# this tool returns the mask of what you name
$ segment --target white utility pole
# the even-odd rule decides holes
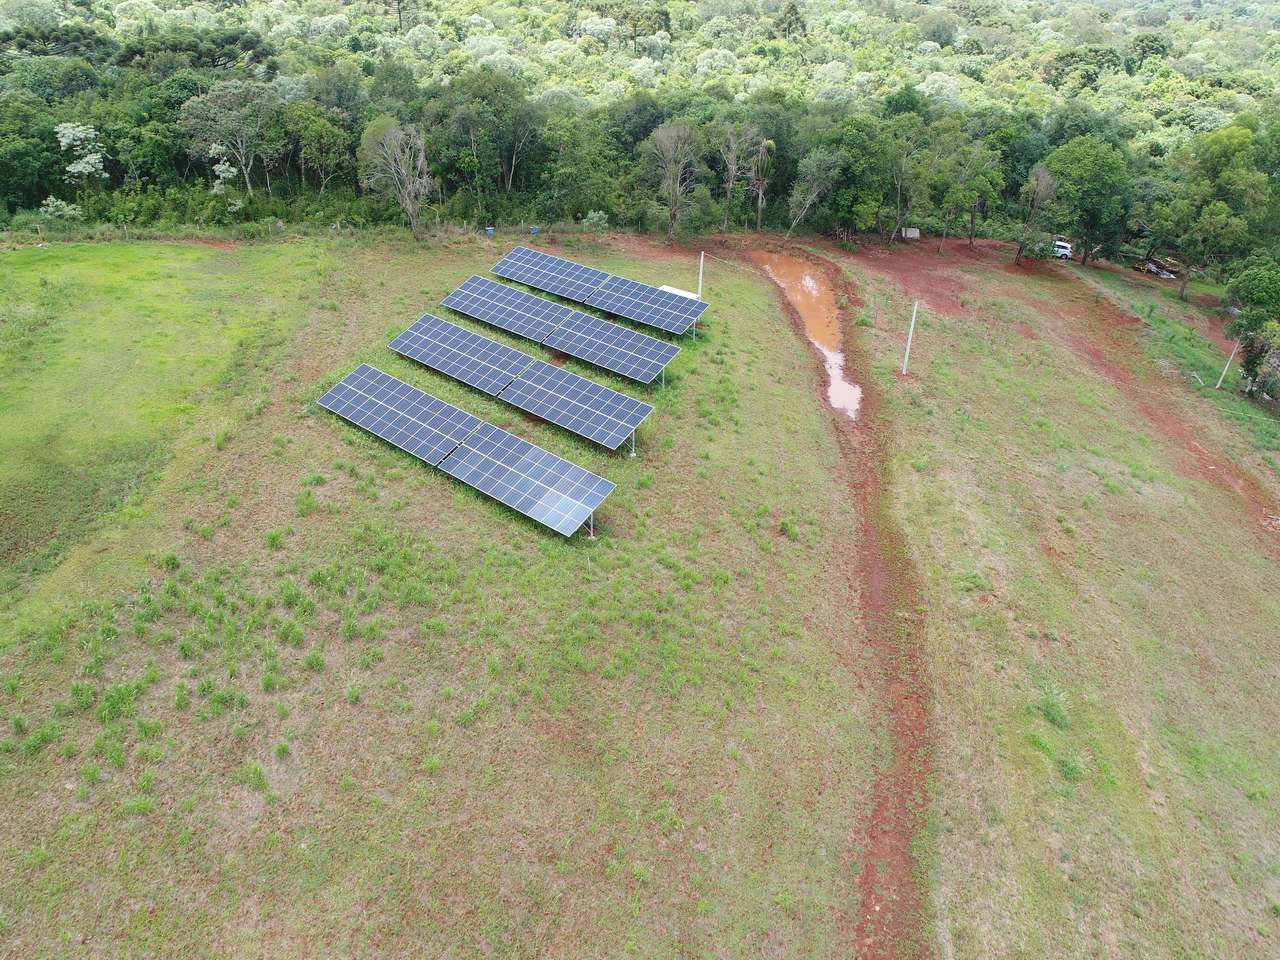
[[[902,375],[907,375],[909,359],[917,317],[918,305],[918,301],[914,301],[913,310],[902,368]]]
[[[703,284],[703,280],[705,260],[705,251],[701,251],[700,254],[699,277],[697,297],[700,301],[702,298]]]
[[[1240,341],[1236,340],[1233,349],[1214,389],[1220,389],[1231,364],[1234,359],[1239,348]]]

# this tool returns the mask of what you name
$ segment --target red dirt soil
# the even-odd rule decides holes
[[[920,592],[918,578],[908,558],[904,536],[890,515],[883,465],[889,462],[888,440],[869,360],[854,336],[849,315],[841,315],[848,373],[863,389],[862,404],[856,424],[827,404],[825,386],[818,399],[831,411],[859,520],[853,586],[878,671],[878,699],[892,755],[875,779],[869,812],[850,836],[851,845],[862,853],[862,867],[856,881],[859,896],[856,917],[842,909],[841,922],[851,954],[865,960],[916,960],[930,953],[925,937],[925,899],[914,842],[924,828],[933,748],[925,661],[920,642]],[[798,249],[785,248],[786,254],[813,262],[815,276],[824,278],[851,305],[861,304],[856,289],[833,262]],[[782,287],[778,296],[798,335],[808,341],[803,321]],[[751,263],[751,247],[735,245],[734,254]],[[814,350],[814,363],[823,371],[822,359]]]
[[[860,266],[898,281],[907,295],[920,295],[934,309],[925,292],[935,287],[945,290],[944,304],[958,303],[961,294],[979,301],[995,292],[1024,304],[1030,309],[1056,320],[1057,334],[1073,351],[1113,385],[1175,453],[1179,471],[1186,476],[1208,482],[1239,497],[1266,535],[1263,543],[1272,551],[1279,549],[1271,530],[1271,518],[1280,514],[1280,500],[1262,480],[1224,455],[1208,449],[1195,439],[1202,434],[1177,410],[1179,391],[1151,365],[1141,349],[1142,320],[1122,311],[1088,286],[1072,269],[1048,262],[1027,261],[1014,266],[1010,246],[990,240],[971,253],[958,243],[957,257],[937,258],[935,248],[931,266],[919,256],[930,249],[924,245],[906,250],[905,267],[897,264],[894,252],[882,250],[875,256],[860,254],[852,257]],[[948,269],[966,262],[993,265],[1014,277],[1032,277],[1052,283],[1051,300],[1042,298],[1022,284],[1012,283],[993,287],[961,270]],[[1223,333],[1221,323],[1190,314],[1186,317],[1224,351],[1224,360],[1232,345]],[[1164,286],[1164,282],[1102,263],[1097,266],[1144,285]],[[1025,337],[1036,336],[1026,324],[1019,324],[1016,329]]]

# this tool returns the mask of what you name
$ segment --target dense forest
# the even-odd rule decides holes
[[[160,0],[0,0],[0,228],[51,229],[87,221],[140,226],[309,221],[324,224],[463,222],[471,224],[567,223],[688,235],[715,230],[804,229],[845,237],[870,231],[892,241],[906,228],[1005,237],[1033,256],[1056,231],[1073,238],[1082,257],[1172,253],[1192,271],[1231,283],[1255,371],[1280,304],[1280,192],[1271,187],[1280,168],[1280,3],[961,0],[934,3],[731,0],[482,4],[459,0],[172,2]]]

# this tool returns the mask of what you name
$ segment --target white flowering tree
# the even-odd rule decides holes
[[[64,170],[63,180],[77,187],[102,180],[108,177],[104,167],[107,156],[101,143],[98,131],[92,126],[71,122],[57,124],[54,131],[62,151],[71,158]]]

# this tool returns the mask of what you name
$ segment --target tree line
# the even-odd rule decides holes
[[[19,228],[86,220],[140,225],[221,224],[268,219],[356,224],[404,223],[418,235],[429,221],[492,224],[568,222],[663,233],[673,239],[712,231],[809,229],[845,239],[870,233],[892,243],[910,226],[943,240],[951,233],[1012,239],[1018,257],[1042,254],[1052,234],[1069,236],[1081,258],[1174,255],[1184,264],[1183,280],[1198,274],[1231,281],[1247,373],[1256,381],[1271,343],[1280,343],[1280,193],[1272,187],[1280,167],[1280,113],[1243,114],[1173,150],[1137,147],[1124,124],[1077,98],[1041,114],[1007,107],[954,108],[907,85],[882,98],[807,100],[772,89],[735,97],[710,89],[637,94],[599,106],[539,94],[521,77],[480,65],[424,86],[405,63],[388,57],[365,69],[346,59],[318,66],[302,77],[282,75],[275,46],[250,29],[178,29],[134,35],[125,43],[81,23],[0,32],[0,218]],[[1097,52],[1082,51],[1060,67],[1077,69]]]

